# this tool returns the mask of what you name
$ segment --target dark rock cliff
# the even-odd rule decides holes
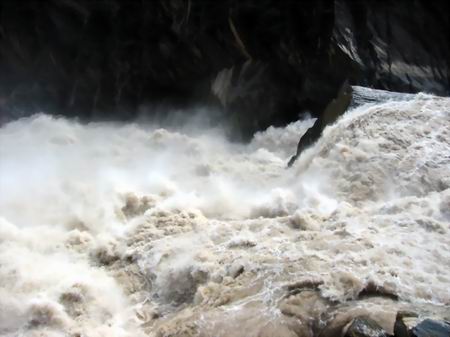
[[[341,0],[327,1],[226,0],[222,1],[188,0],[123,1],[115,0],[67,0],[29,1],[3,0],[0,5],[0,122],[38,111],[79,117],[84,120],[101,119],[119,120],[135,118],[139,113],[152,114],[155,109],[145,109],[149,104],[161,111],[174,107],[181,108],[197,105],[206,105],[222,111],[235,136],[246,139],[256,131],[271,125],[280,125],[294,120],[307,111],[320,118],[328,105],[336,96],[344,82],[403,92],[426,91],[444,95],[450,94],[449,6],[447,1],[404,0],[362,1]]]

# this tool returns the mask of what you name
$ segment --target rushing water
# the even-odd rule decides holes
[[[327,128],[318,143],[304,152],[292,168],[286,169],[287,160],[295,150],[299,137],[312,124],[311,120],[296,122],[284,128],[271,128],[256,135],[249,145],[227,143],[220,130],[183,127],[179,130],[165,130],[147,125],[83,124],[61,118],[39,115],[8,123],[0,129],[0,336],[313,336],[322,330],[322,336],[334,336],[340,320],[358,313],[368,314],[388,330],[392,328],[396,310],[405,309],[449,319],[450,309],[450,99],[419,94],[407,100],[363,105],[350,111],[334,125]]]

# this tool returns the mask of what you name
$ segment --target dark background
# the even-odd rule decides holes
[[[2,0],[0,4],[0,123],[39,111],[68,116],[75,116],[82,120],[129,120],[141,115],[164,114],[170,110],[198,106],[207,106],[223,115],[221,122],[231,125],[232,135],[240,139],[247,139],[256,131],[271,125],[281,125],[294,120],[307,111],[320,117],[325,107],[336,95],[343,82],[402,92],[424,91],[441,95],[450,94],[449,1],[417,0],[353,1],[347,0],[325,1],[226,0],[222,1],[188,0],[123,1],[115,0],[58,0],[38,1]]]

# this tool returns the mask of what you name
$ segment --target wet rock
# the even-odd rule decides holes
[[[322,113],[318,117],[314,125],[301,137],[297,147],[297,153],[288,161],[288,167],[291,166],[304,150],[311,146],[321,135],[325,127],[335,122],[348,108],[352,99],[352,89],[348,82],[344,82],[341,87],[336,97],[332,99]]]
[[[320,119],[344,82],[403,92],[425,91],[445,95],[449,93],[449,68],[450,50],[448,41],[449,21],[446,15],[450,9],[447,1],[354,1],[346,0],[324,1],[224,1],[216,2],[199,0],[181,1],[171,0],[119,2],[115,1],[50,0],[43,3],[32,1],[3,1],[0,5],[0,123],[39,111],[91,120],[96,119],[125,120],[141,116],[164,119],[169,108],[204,104],[219,110],[237,138],[248,139],[256,131],[272,125],[281,125],[295,120],[307,111]],[[305,136],[301,148],[314,140],[328,122],[323,119]]]
[[[416,325],[418,321],[418,315],[412,312],[399,311],[396,316],[396,319],[394,327],[394,335],[397,337],[411,337],[411,328],[415,326]]]
[[[424,321],[420,322],[417,326],[412,329],[412,336],[417,337],[450,337],[450,323],[446,322],[429,319],[425,319]]]
[[[392,91],[407,92],[417,90],[440,92],[448,92],[448,73],[448,61],[438,55],[449,53],[449,43],[434,46],[433,39],[447,39],[444,32],[438,27],[437,22],[446,25],[450,24],[448,18],[445,14],[449,11],[448,3],[438,2],[416,1],[408,9],[404,7],[407,2],[397,1],[373,2],[369,1],[359,2],[340,0],[335,2],[335,10],[336,20],[333,34],[339,47],[344,52],[355,61],[363,72],[361,83],[372,83],[375,87]],[[406,19],[405,12],[411,13]]]
[[[358,86],[352,86],[352,99],[350,104],[350,108],[355,108],[362,105],[367,104],[379,104],[384,103],[388,101],[407,101],[412,100],[415,96],[414,94],[410,94],[374,89]]]
[[[395,337],[450,337],[450,323],[433,319],[420,319],[417,314],[413,312],[399,311],[397,314],[396,320],[394,328],[394,333]]]
[[[345,337],[388,337],[387,333],[374,321],[372,319],[364,317],[357,317],[349,324],[346,330]]]
[[[318,337],[328,337],[345,336],[353,322],[362,320],[361,326],[364,326],[364,321],[373,322],[372,326],[377,331],[382,331],[386,336],[390,336],[394,335],[394,329],[396,310],[389,310],[390,305],[395,306],[395,303],[389,299],[380,299],[378,300],[363,300],[355,302],[353,301],[345,303],[334,302],[330,302],[325,313],[320,319],[321,324],[318,327]]]

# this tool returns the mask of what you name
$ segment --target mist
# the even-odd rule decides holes
[[[369,315],[388,331],[392,331],[396,310],[416,310],[422,314],[449,317],[450,295],[448,288],[450,281],[449,225],[450,221],[450,104],[447,98],[419,94],[405,100],[366,104],[349,111],[333,125],[327,127],[317,143],[305,151],[290,170],[285,167],[296,146],[298,139],[314,123],[313,119],[300,120],[281,128],[272,127],[257,133],[248,144],[230,142],[222,128],[198,126],[198,119],[179,127],[150,123],[80,123],[75,120],[39,114],[7,123],[0,130],[0,333],[4,336],[145,336],[258,336],[308,336],[322,329],[325,337],[334,333],[319,325],[302,325],[302,319],[331,321],[355,302],[359,312]],[[373,287],[383,294],[378,297],[364,297]],[[305,286],[310,290],[297,294],[292,291]]]

